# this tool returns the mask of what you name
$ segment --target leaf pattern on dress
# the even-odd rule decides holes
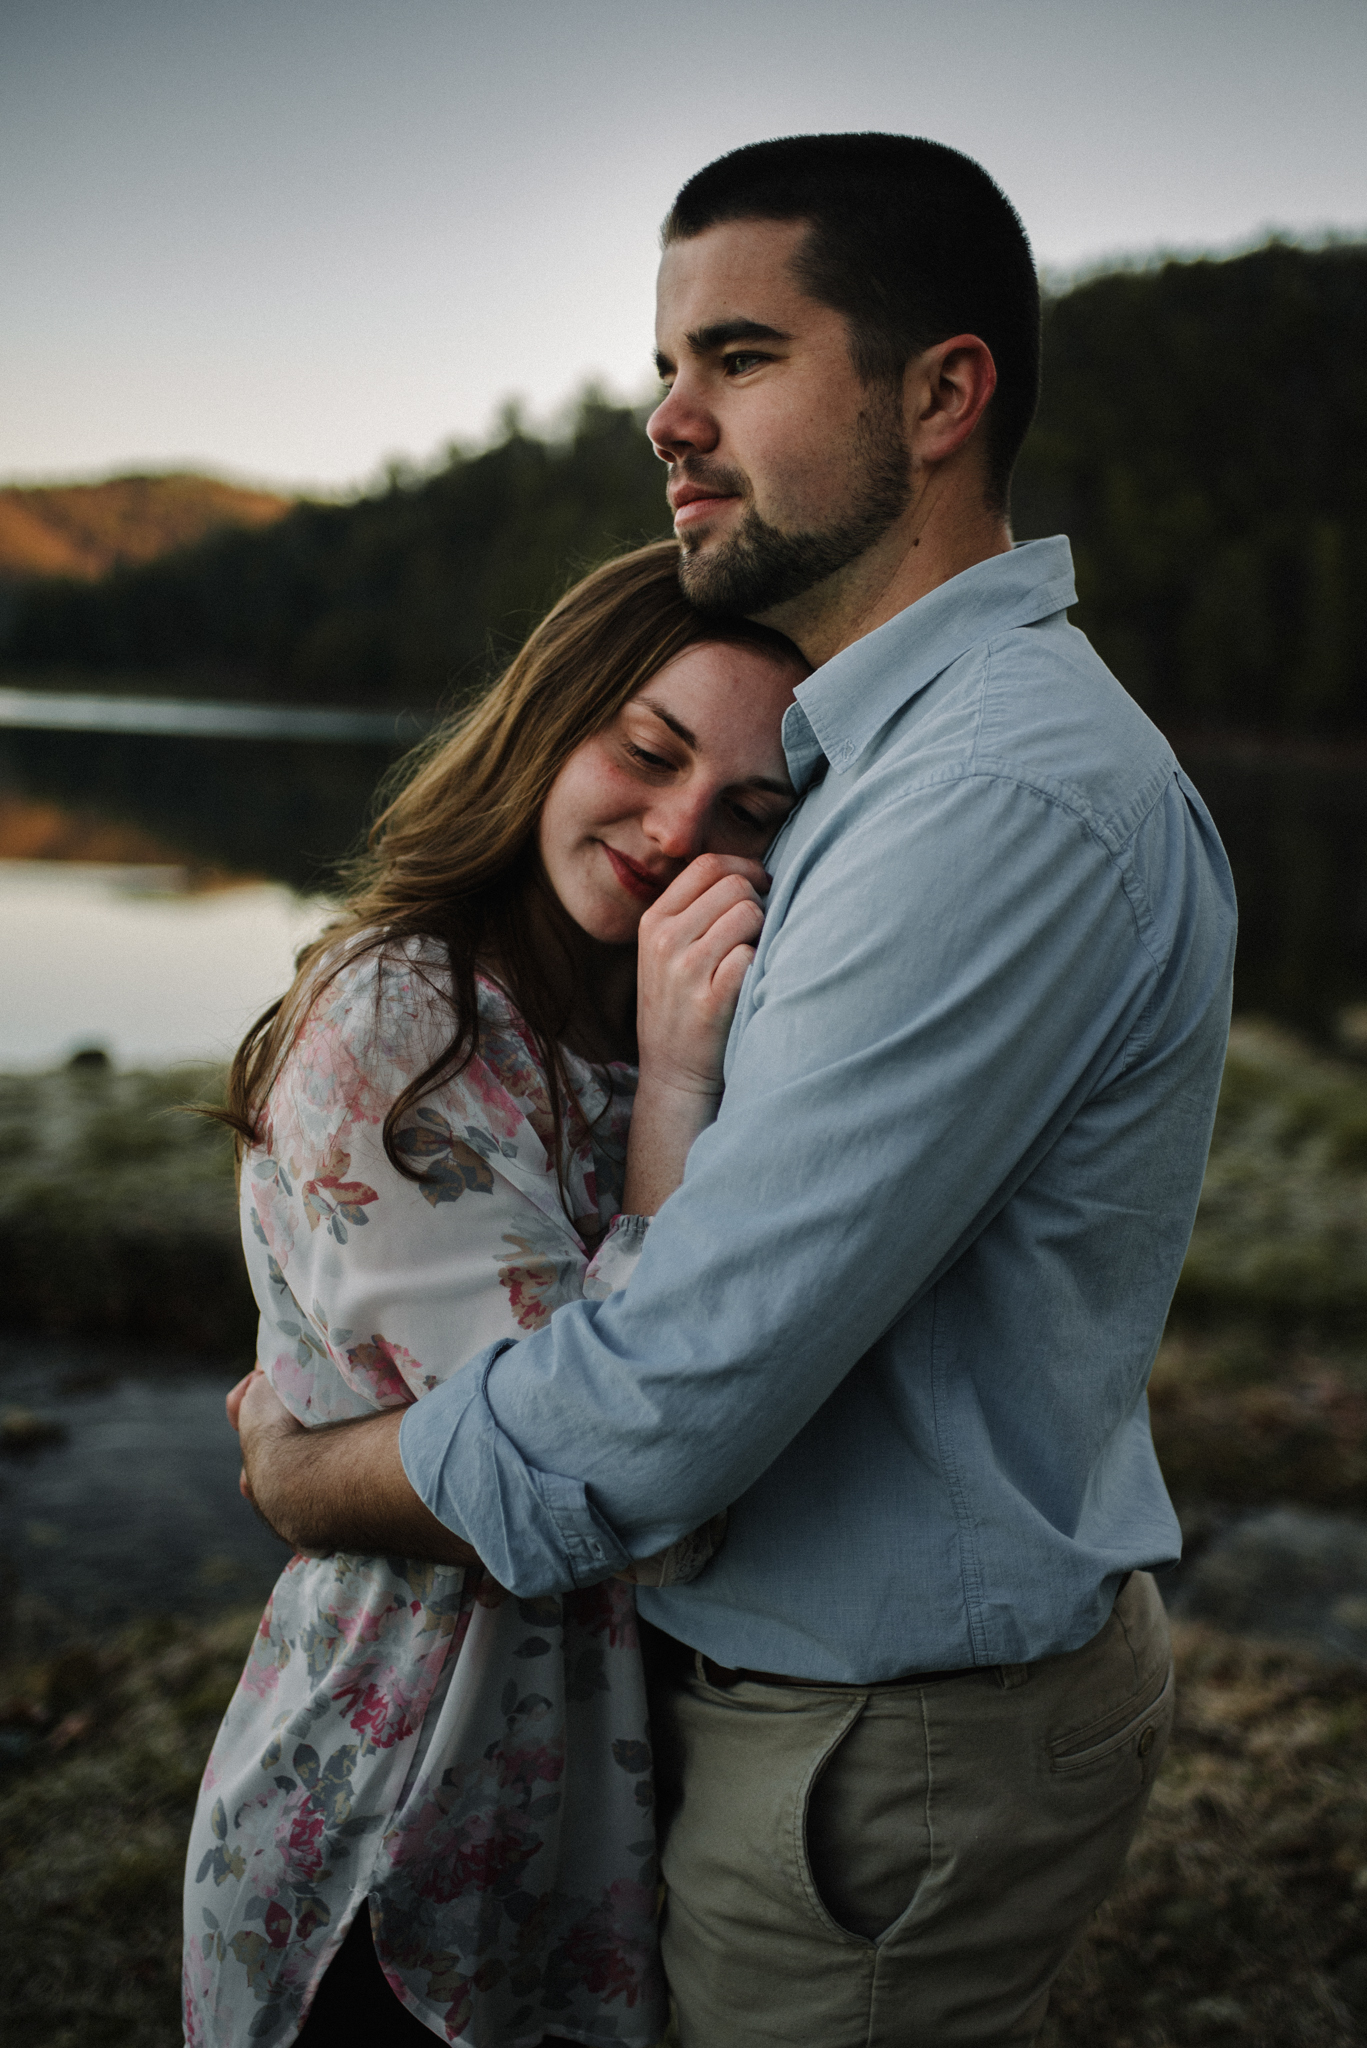
[[[649,1824],[648,1722],[631,1589],[619,1583],[533,1600],[516,1599],[481,1570],[342,1553],[291,1560],[277,1583],[205,1772],[186,1873],[185,2038],[191,2048],[284,2048],[356,1911],[372,1911],[383,1969],[437,2040],[524,2041],[555,2033],[622,2048],[651,2048],[666,2021],[655,1929],[657,1883]],[[530,1035],[497,985],[481,979],[478,1054],[429,1093],[398,1135],[403,1159],[434,1176],[421,1186],[395,1171],[380,1138],[389,1105],[438,1056],[450,1033],[432,998],[446,971],[438,949],[409,941],[344,967],[300,1033],[270,1096],[242,1187],[243,1244],[262,1317],[258,1359],[293,1415],[310,1426],[405,1405],[450,1377],[489,1344],[521,1336],[582,1291],[587,1251],[615,1216],[634,1076],[566,1060],[591,1130],[568,1121],[561,1163],[573,1225],[565,1218],[551,1154],[550,1099]],[[593,1824],[567,1818],[567,1780]]]
[[[428,1105],[417,1108],[414,1122],[403,1126],[395,1135],[395,1148],[418,1168],[422,1176],[417,1185],[424,1198],[434,1207],[457,1201],[465,1192],[492,1193],[495,1185],[494,1174],[472,1144],[456,1136],[448,1118]],[[486,1141],[489,1150],[496,1151],[491,1139]]]
[[[421,1378],[421,1367],[406,1348],[375,1332],[367,1342],[346,1347],[346,1356],[355,1380],[360,1380],[378,1407],[408,1405],[415,1397],[411,1381],[400,1368],[400,1359],[415,1379]]]
[[[552,1256],[545,1240],[530,1232],[504,1232],[504,1241],[522,1255],[519,1261],[506,1260],[498,1267],[498,1282],[507,1292],[510,1307],[519,1329],[530,1332],[545,1327],[555,1307],[567,1297],[563,1290],[563,1260]]]
[[[368,1222],[365,1207],[379,1200],[377,1191],[362,1182],[343,1180],[351,1165],[351,1154],[334,1141],[321,1163],[321,1170],[302,1185],[302,1206],[312,1232],[322,1222],[340,1245],[347,1242],[347,1225],[361,1226]]]

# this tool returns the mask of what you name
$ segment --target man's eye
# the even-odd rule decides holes
[[[768,360],[764,355],[752,352],[744,352],[729,355],[724,358],[724,367],[728,375],[745,374],[751,369],[762,364]]]
[[[763,815],[755,815],[738,805],[732,805],[733,817],[743,826],[756,831],[764,829],[769,825],[769,819]]]

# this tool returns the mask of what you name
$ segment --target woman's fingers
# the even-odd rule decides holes
[[[238,1431],[241,1405],[250,1384],[260,1368],[255,1366],[252,1371],[245,1375],[228,1393],[225,1399],[225,1404],[228,1422],[234,1430]]]
[[[686,909],[699,897],[721,880],[734,875],[747,883],[761,897],[770,888],[770,876],[760,863],[738,856],[709,853],[696,857],[673,881],[651,907],[647,915],[663,913],[668,916]]]
[[[713,971],[712,982],[714,997],[729,1015],[734,1012],[745,976],[755,957],[754,945],[741,944],[732,948]]]
[[[739,905],[748,906],[762,923],[763,908],[760,896],[744,876],[732,874],[719,878],[681,904],[666,909],[664,897],[642,918],[639,944],[648,954],[652,949],[670,951],[693,944],[707,933],[719,919]]]
[[[746,900],[727,907],[687,946],[686,963],[689,970],[711,981],[725,958],[738,946],[749,947],[751,954],[762,929],[763,910],[752,901]]]

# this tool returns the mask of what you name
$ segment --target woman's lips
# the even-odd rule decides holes
[[[602,842],[617,881],[632,896],[646,903],[654,902],[666,887],[667,877],[654,878],[645,869]]]

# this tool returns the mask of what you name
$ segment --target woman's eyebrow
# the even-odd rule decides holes
[[[635,700],[653,714],[691,749],[696,752],[698,747],[696,736],[677,718],[657,703],[642,695]]]
[[[678,719],[660,705],[643,695],[634,700],[648,710],[689,747],[695,753],[698,745],[695,735]],[[776,794],[785,797],[791,797],[795,794],[789,782],[758,775],[744,778],[743,786]]]

